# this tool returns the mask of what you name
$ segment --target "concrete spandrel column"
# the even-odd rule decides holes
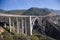
[[[50,18],[51,23],[52,21],[51,16]]]
[[[33,30],[32,21],[31,16],[29,17],[30,19],[29,18],[30,22],[30,35],[32,35],[32,28]]]
[[[57,23],[58,25],[58,18],[56,16]]]
[[[9,22],[10,32],[12,32],[11,25],[11,17],[9,17]]]
[[[19,23],[18,18],[16,18],[17,26],[17,33],[19,33]]]
[[[25,19],[21,18],[22,26],[22,34],[24,34],[24,20]]]
[[[27,36],[27,22],[25,17],[25,33]]]
[[[42,23],[43,17],[40,17],[40,24],[42,27]]]
[[[5,22],[4,25],[5,29],[7,27]]]
[[[41,19],[39,18],[36,20],[38,21],[38,25],[42,24],[41,23]]]
[[[14,22],[13,23],[13,31],[15,31]]]

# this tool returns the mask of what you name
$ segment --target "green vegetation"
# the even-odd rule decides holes
[[[22,14],[26,15],[46,15],[50,13],[49,9],[45,8],[31,8],[29,9]]]
[[[7,11],[4,13],[15,14],[22,15],[26,10],[9,10],[11,11]]]
[[[37,36],[33,35],[31,37],[32,40],[39,40],[39,38]]]
[[[39,37],[35,35],[30,36],[26,36],[21,34],[17,34],[15,31],[14,34],[10,34],[9,32],[5,30],[1,35],[0,35],[0,39],[4,40],[2,39],[6,40],[45,40],[47,38],[43,37]],[[3,39],[1,36],[2,35],[3,35]]]

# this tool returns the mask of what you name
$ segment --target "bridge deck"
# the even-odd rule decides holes
[[[38,17],[36,16],[30,15],[20,15],[12,14],[8,14],[0,13],[0,16],[7,17],[31,17],[29,16],[34,17]],[[39,17],[46,17],[44,16],[38,16]]]

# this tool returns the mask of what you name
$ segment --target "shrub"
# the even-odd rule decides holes
[[[11,34],[6,31],[5,32],[4,30],[3,35],[4,40],[13,40],[13,36],[11,35],[9,35]]]
[[[25,36],[21,34],[16,34],[18,35],[13,35],[13,39],[16,40],[27,40],[27,36]]]
[[[39,40],[49,40],[45,37],[40,37]]]
[[[33,35],[31,37],[32,40],[39,40],[39,38],[37,36]]]

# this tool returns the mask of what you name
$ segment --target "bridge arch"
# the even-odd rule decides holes
[[[31,30],[31,36],[33,32],[34,27],[35,28],[38,29],[36,28],[42,26],[42,24],[41,23],[43,18],[41,17],[36,17],[30,20],[32,20],[31,23],[31,27],[32,25]]]

